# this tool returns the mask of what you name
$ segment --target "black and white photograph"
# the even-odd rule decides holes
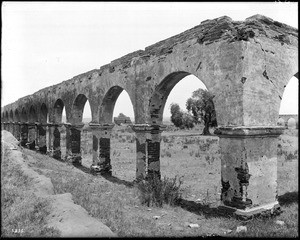
[[[298,108],[299,96],[298,67],[298,1],[277,1],[269,2],[179,2],[7,1],[1,3],[1,238],[170,238],[200,237],[253,238],[298,238],[298,232]]]

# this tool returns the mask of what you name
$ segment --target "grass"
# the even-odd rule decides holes
[[[10,151],[6,149],[2,149],[1,174],[1,200],[2,222],[2,237],[56,237],[60,236],[59,231],[46,226],[46,219],[50,212],[51,207],[47,199],[37,197],[31,190],[30,187],[32,184],[32,179],[25,175],[23,173],[20,169],[20,165],[13,163],[10,159]]]
[[[168,205],[166,200],[161,206],[154,204],[141,204],[141,192],[132,182],[135,178],[135,143],[130,136],[134,136],[135,133],[115,131],[111,142],[113,177],[104,177],[87,174],[73,167],[45,156],[26,150],[26,154],[33,154],[37,160],[35,167],[39,168],[41,173],[51,178],[56,193],[70,192],[75,203],[80,205],[87,210],[90,215],[99,219],[108,226],[121,237],[136,237],[163,236],[167,237],[206,236],[218,235],[233,237],[253,237],[260,236],[291,237],[298,236],[298,174],[297,167],[298,161],[294,160],[286,161],[284,152],[278,159],[278,191],[283,212],[278,217],[263,219],[258,218],[245,222],[240,221],[230,217],[219,215],[213,205],[220,200],[220,168],[218,140],[215,136],[188,136],[178,131],[173,135],[167,134],[161,144],[162,153],[161,164],[161,170],[162,176],[166,176],[167,182],[179,175],[183,181],[180,187],[183,201]],[[297,147],[293,142],[288,142],[289,137],[283,136],[279,141],[284,151],[294,154]],[[91,163],[91,155],[85,153],[83,164],[87,169]],[[249,230],[245,233],[236,233],[235,228],[244,224]],[[189,228],[188,223],[198,223],[200,228]],[[275,220],[281,220],[285,222],[284,226],[276,225]],[[87,133],[88,139],[82,139],[89,146],[90,137]],[[171,152],[171,157],[166,156],[166,151]],[[228,229],[233,231],[227,234],[223,233]],[[189,145],[183,149],[183,144]],[[173,192],[169,190],[159,192]],[[176,187],[179,183],[171,185]],[[158,198],[162,199],[163,194]],[[147,199],[147,194],[143,197]]]
[[[155,175],[147,181],[143,180],[138,183],[139,194],[141,203],[145,204],[149,207],[150,206],[155,206],[162,207],[164,203],[173,206],[181,200],[183,190],[181,188],[182,180],[176,176],[176,177],[172,179],[165,177],[162,180]]]

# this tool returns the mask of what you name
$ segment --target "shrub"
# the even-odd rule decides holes
[[[154,175],[153,177],[146,180],[145,179],[141,180],[138,184],[139,194],[140,200],[142,204],[146,204],[148,206],[155,206],[162,207],[164,202],[165,203],[173,206],[180,201],[182,195],[182,191],[180,188],[183,182],[181,178],[177,178],[177,176],[174,178],[170,178],[164,177],[162,181],[158,176]]]
[[[171,157],[172,156],[171,152],[167,151],[165,152],[167,157]]]
[[[189,153],[190,156],[193,156],[194,152],[194,150],[191,150]]]

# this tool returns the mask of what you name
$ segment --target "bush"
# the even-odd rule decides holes
[[[182,191],[180,188],[183,182],[181,178],[177,178],[177,176],[174,178],[170,178],[164,177],[162,181],[158,176],[154,175],[153,177],[146,180],[144,179],[138,183],[138,187],[140,196],[140,200],[142,204],[146,204],[148,206],[155,206],[162,207],[164,203],[168,204],[172,206],[179,202],[182,195]]]

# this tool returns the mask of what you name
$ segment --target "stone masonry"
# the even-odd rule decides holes
[[[192,74],[201,80],[213,95],[218,125],[216,133],[220,138],[221,166],[222,203],[225,208],[232,210],[237,214],[247,216],[266,211],[273,211],[279,208],[277,197],[277,157],[276,153],[277,139],[284,129],[277,125],[280,105],[285,86],[293,76],[298,77],[298,30],[264,16],[256,15],[241,21],[234,21],[227,16],[205,21],[191,29],[115,60],[110,63],[57,84],[40,90],[32,95],[26,96],[2,108],[1,113],[2,128],[11,131],[21,139],[21,145],[33,148],[33,143],[38,151],[51,153],[53,157],[60,158],[60,129],[62,109],[65,108],[67,120],[66,129],[66,143],[67,153],[66,160],[74,164],[81,164],[80,146],[82,125],[82,114],[85,103],[89,99],[92,115],[91,127],[93,132],[93,163],[91,168],[94,172],[111,173],[110,156],[110,138],[113,125],[112,116],[116,101],[123,90],[127,92],[133,104],[135,123],[132,127],[136,135],[136,179],[142,179],[155,175],[160,177],[160,135],[163,130],[162,117],[167,98],[174,86],[184,77]]]

